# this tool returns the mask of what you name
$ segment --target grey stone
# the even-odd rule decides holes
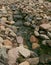
[[[50,39],[51,37],[51,32],[47,32],[47,34],[49,37]]]
[[[34,31],[34,35],[38,37],[39,36],[39,32],[38,31]]]
[[[40,34],[40,38],[45,39],[45,40],[50,38],[48,36],[44,34]]]
[[[51,48],[51,40],[46,40],[46,42]]]

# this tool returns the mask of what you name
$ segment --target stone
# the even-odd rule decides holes
[[[16,61],[19,57],[18,48],[16,47],[17,48],[13,48],[8,51],[8,63],[9,65],[13,65],[17,62]]]
[[[23,37],[22,36],[18,36],[17,38],[17,42],[23,44]]]
[[[2,20],[0,21],[5,23],[7,20],[7,18],[6,17],[2,17],[1,19]]]
[[[16,36],[16,35],[12,30],[10,33],[11,36]]]
[[[44,45],[46,45],[46,40],[43,40],[42,43]]]
[[[37,65],[39,62],[39,57],[34,57],[36,58],[30,58],[26,60],[32,65]]]
[[[2,31],[5,31],[5,26],[1,25],[0,28]]]
[[[0,37],[0,43],[4,43],[2,42],[4,41],[2,37]]]
[[[24,25],[29,26],[31,25],[30,22],[25,22]]]
[[[51,40],[46,40],[46,44],[48,44],[51,48]]]
[[[33,43],[38,42],[37,38],[33,35],[31,35],[30,38],[30,42]]]
[[[23,56],[25,57],[29,57],[30,55],[30,50],[27,49],[22,46],[19,46],[18,49],[19,53]]]
[[[40,38],[45,39],[45,40],[50,38],[48,36],[44,34],[40,34]]]
[[[11,25],[15,23],[14,21],[7,21],[6,23],[10,24]]]
[[[46,30],[47,29],[51,28],[51,25],[48,23],[49,24],[45,23],[43,24],[41,24],[40,27]]]
[[[7,48],[12,48],[12,42],[10,40],[6,39],[5,39],[3,44],[5,44],[3,45]]]
[[[44,0],[37,0],[40,2],[38,3],[43,3]]]
[[[51,60],[51,56],[46,54],[42,54],[41,56],[40,54],[40,59],[39,59],[41,63],[46,64],[44,63],[48,63],[48,60]]]
[[[47,32],[47,34],[49,37],[50,39],[51,37],[51,32]]]
[[[8,57],[6,52],[6,48],[4,47],[3,46],[0,50],[0,58],[2,55],[2,59],[6,60]]]
[[[41,46],[37,43],[32,43],[32,49],[35,49],[40,47]]]
[[[0,63],[0,65],[5,65],[2,63]]]
[[[38,37],[39,36],[39,32],[38,31],[34,31],[34,35]]]
[[[25,61],[19,64],[20,65],[29,65],[31,64],[27,61]]]

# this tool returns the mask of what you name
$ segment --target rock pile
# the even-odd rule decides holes
[[[51,2],[49,2],[46,0],[25,0],[27,1],[23,0],[11,0],[13,1],[9,0],[0,0],[0,65],[43,65],[41,64],[45,65],[48,64],[46,65],[50,65],[51,61]]]

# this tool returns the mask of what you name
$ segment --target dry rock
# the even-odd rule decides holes
[[[32,49],[35,49],[40,47],[41,46],[37,43],[33,43],[32,45]]]
[[[27,49],[22,46],[19,46],[18,49],[19,53],[23,56],[25,57],[29,57],[30,55],[30,50]]]
[[[29,65],[31,64],[27,61],[25,61],[19,64],[20,65]]]
[[[39,57],[34,57],[36,58],[30,58],[26,60],[32,65],[37,65],[39,62]]]
[[[30,42],[34,43],[39,41],[37,39],[34,35],[31,35],[30,40]]]

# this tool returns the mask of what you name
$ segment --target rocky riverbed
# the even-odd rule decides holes
[[[51,65],[51,0],[11,0],[13,1],[9,0],[1,0],[0,3],[0,65]]]

